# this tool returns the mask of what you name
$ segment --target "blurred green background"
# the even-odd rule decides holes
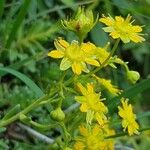
[[[61,25],[60,20],[68,18],[77,10],[78,6],[83,5],[88,9],[92,9],[96,18],[97,12],[101,16],[102,14],[114,16],[117,15],[125,17],[129,14],[131,14],[135,20],[135,24],[144,26],[143,28],[144,38],[147,40],[143,43],[136,44],[132,43],[126,44],[120,44],[117,53],[123,60],[129,62],[129,68],[138,71],[142,77],[139,82],[150,77],[150,36],[149,38],[150,30],[150,0],[95,0],[91,1],[87,0],[33,0],[0,0],[0,67],[9,67],[26,75],[36,83],[43,91],[47,91],[51,87],[55,86],[56,83],[60,78],[63,72],[59,70],[59,61],[47,57],[47,52],[55,47],[54,46],[53,42],[55,38],[62,37],[69,41],[71,41],[76,38],[74,34],[63,29]],[[35,97],[35,94],[23,83],[17,78],[6,72],[0,72],[0,77],[1,81],[0,88],[0,117],[2,118],[7,110],[19,103],[22,109],[29,105]],[[3,133],[0,133],[0,149],[13,149],[22,150],[30,148],[35,149],[48,149],[49,147],[30,136],[19,129],[15,123],[14,123],[7,127],[7,131]],[[84,40],[93,42],[98,46],[104,46],[109,41],[113,44],[114,41],[102,30],[102,23],[97,23],[96,25]],[[133,103],[134,103],[138,112],[150,111],[150,89],[148,89],[133,98]],[[124,72],[120,66],[119,70],[111,71],[107,70],[107,74],[109,78],[113,79],[113,83],[119,86],[123,89],[129,89],[132,85],[128,84],[125,77],[123,76]],[[46,123],[50,123],[49,114],[51,107],[47,105],[32,112],[33,119],[39,122]],[[137,138],[135,145],[137,149],[148,150],[150,145],[150,131],[149,133],[141,135],[142,138]],[[64,108],[65,108],[71,104],[72,95],[68,95]],[[150,119],[146,118],[140,120],[143,126],[149,125]],[[53,132],[52,131],[43,133],[52,136]],[[68,72],[68,78],[70,75]]]

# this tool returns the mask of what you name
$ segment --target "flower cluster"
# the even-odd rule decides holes
[[[88,70],[87,64],[92,65],[97,67],[101,67],[101,66],[105,67],[108,65],[113,67],[114,65],[114,63],[118,63],[117,60],[118,59],[116,56],[112,57],[106,62],[107,59],[109,58],[110,54],[107,50],[108,44],[104,47],[106,48],[98,47],[97,48],[94,44],[89,42],[85,43],[81,43],[81,44],[77,41],[72,41],[70,45],[68,42],[61,38],[59,38],[55,40],[54,44],[56,48],[56,50],[53,50],[48,53],[48,56],[55,58],[63,58],[60,64],[60,70],[66,70],[71,67],[73,72],[77,75],[80,75],[82,72],[89,73],[89,68]]]
[[[111,139],[107,140],[105,138],[106,136],[110,136],[115,134],[115,131],[111,129],[108,128],[108,126],[105,126],[105,128],[100,128],[100,126],[96,124],[96,125],[93,126],[91,130],[89,130],[85,127],[84,126],[80,126],[79,130],[80,130],[81,137],[79,137],[76,139],[77,141],[74,146],[74,150],[108,150],[106,149],[113,150],[114,148],[114,140]]]
[[[140,77],[139,73],[135,71],[130,71],[128,67],[126,62],[114,55],[115,50],[116,50],[120,40],[117,40],[113,47],[111,51],[109,51],[110,43],[108,42],[105,47],[98,47],[94,44],[90,42],[84,42],[81,37],[85,37],[85,36],[93,27],[95,23],[93,17],[92,10],[85,13],[84,9],[80,8],[77,13],[74,19],[71,19],[66,21],[62,21],[65,28],[74,32],[79,36],[79,41],[73,40],[70,44],[62,38],[56,39],[54,43],[56,49],[49,52],[48,55],[53,58],[62,58],[60,65],[60,70],[64,71],[71,68],[74,74],[77,75],[77,83],[75,83],[80,95],[75,95],[75,99],[80,105],[80,113],[86,114],[85,122],[83,121],[85,125],[80,126],[79,129],[81,136],[78,137],[73,147],[74,150],[108,150],[106,149],[114,150],[114,140],[110,139],[109,140],[109,136],[115,136],[116,133],[114,129],[110,129],[111,122],[110,120],[112,119],[109,112],[109,106],[108,101],[106,104],[107,99],[100,97],[103,97],[102,89],[106,89],[110,94],[112,96],[116,96],[120,95],[123,91],[116,86],[112,84],[112,81],[103,77],[99,77],[99,74],[95,74],[103,68],[108,67],[116,69],[118,64],[123,66],[125,68],[127,80],[134,84],[135,84]],[[142,27],[137,25],[133,25],[131,21],[131,17],[129,14],[126,19],[120,16],[116,16],[114,20],[111,16],[107,17],[104,16],[98,20],[108,26],[103,28],[104,32],[109,32],[111,37],[115,39],[121,39],[125,43],[132,41],[136,43],[141,42],[145,40],[141,35]],[[128,131],[129,136],[134,134],[138,134],[139,125],[136,121],[136,116],[133,112],[132,104],[128,104],[128,100],[122,97],[121,101],[122,106],[118,106],[119,110],[117,116],[122,118],[122,123],[123,131]],[[80,77],[81,73],[84,80],[82,84]],[[88,77],[95,82],[89,82]],[[98,84],[98,92],[96,88],[95,88]]]
[[[73,72],[78,75],[80,75],[82,71],[86,72],[90,72],[89,71],[87,67],[86,64],[94,65],[95,66],[99,66],[99,62],[92,56],[94,55],[90,55],[90,51],[91,53],[95,48],[95,46],[89,43],[82,43],[81,45],[76,41],[72,41],[72,43],[70,44],[64,40],[60,38],[61,39],[55,40],[54,44],[57,49],[58,50],[54,50],[49,53],[48,56],[50,56],[54,58],[63,58],[60,65],[60,69],[62,70],[66,70],[71,67]]]
[[[88,119],[86,119],[88,123],[92,123],[91,122],[93,119],[94,118],[97,120],[100,125],[102,125],[107,121],[107,117],[105,115],[108,111],[107,107],[106,107],[102,101],[103,99],[100,98],[101,94],[99,93],[100,94],[95,93],[92,85],[91,84],[87,84],[87,89],[85,88],[79,83],[78,86],[79,89],[83,95],[84,96],[77,96],[76,95],[75,100],[78,102],[82,104],[80,108],[81,112],[85,112],[87,113],[87,117],[86,118]]]

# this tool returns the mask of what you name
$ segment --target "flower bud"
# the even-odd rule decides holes
[[[81,8],[80,6],[74,18],[70,18],[72,19],[62,21],[62,24],[65,28],[74,32],[80,37],[82,37],[86,36],[86,35],[93,27],[94,26],[98,19],[98,16],[95,22],[94,19],[92,10],[89,10],[85,11],[83,7]]]
[[[133,84],[134,84],[139,80],[140,76],[140,74],[136,71],[127,71],[127,77],[128,81],[132,83]]]
[[[55,110],[51,111],[50,115],[52,119],[58,121],[59,122],[64,120],[65,116],[64,112],[62,111],[60,107],[56,108]]]

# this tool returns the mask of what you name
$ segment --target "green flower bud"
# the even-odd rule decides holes
[[[51,111],[50,115],[52,119],[58,121],[59,122],[64,120],[65,116],[64,112],[62,111],[60,107],[56,108],[55,110]]]
[[[140,74],[136,71],[127,71],[127,77],[128,81],[132,83],[133,84],[134,84],[139,80],[140,76]]]
[[[91,30],[97,21],[98,19],[98,15],[96,21],[94,21],[94,18],[92,10],[89,10],[85,11],[83,7],[81,8],[80,6],[74,18],[70,18],[72,19],[62,21],[62,25],[68,30],[70,30],[74,32],[81,38],[81,37],[85,37],[87,33]]]

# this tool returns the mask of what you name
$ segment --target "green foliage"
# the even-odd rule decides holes
[[[150,81],[149,77],[150,69],[150,59],[149,42],[150,12],[149,10],[150,2],[147,0],[132,1],[128,0],[111,0],[113,1],[105,0],[100,1],[98,0],[86,1],[64,0],[60,1],[56,0],[18,0],[6,1],[0,0],[0,77],[1,81],[0,88],[0,118],[6,120],[12,118],[14,115],[23,110],[36,101],[35,98],[39,98],[45,94],[51,95],[53,99],[46,98],[40,101],[39,99],[41,107],[30,111],[30,113],[21,114],[18,118],[30,127],[48,137],[57,138],[57,144],[61,144],[61,140],[67,138],[62,134],[68,131],[73,138],[77,134],[76,130],[86,116],[83,114],[79,116],[79,105],[74,104],[74,97],[77,92],[76,86],[72,82],[73,74],[68,70],[64,79],[63,78],[63,73],[59,68],[58,61],[52,62],[52,60],[46,58],[48,51],[55,48],[53,42],[55,38],[61,36],[70,41],[77,38],[73,33],[69,33],[60,26],[60,20],[68,17],[75,12],[76,8],[80,5],[85,5],[88,9],[92,9],[96,19],[96,13],[105,14],[128,16],[126,15],[131,13],[138,23],[144,25],[143,29],[145,34],[146,42],[139,44],[132,44],[120,45],[118,55],[126,61],[129,61],[129,68],[139,71],[141,76],[141,81],[134,86],[130,85],[126,80],[125,71],[120,66],[120,71],[108,69],[100,71],[97,73],[104,77],[112,77],[111,79],[123,89],[127,89],[118,97],[113,97],[104,90],[101,92],[107,98],[109,98],[108,103],[112,114],[117,109],[116,105],[122,96],[129,98],[135,103],[137,112],[139,112],[137,118],[143,128],[150,124],[149,118],[150,114],[149,110],[150,106],[149,97]],[[39,142],[39,139],[31,136],[22,128],[17,125],[18,121],[14,122],[5,127],[0,127],[0,149],[10,149],[25,150],[31,148],[37,150],[51,148],[48,143]],[[55,123],[50,116],[50,113],[53,109],[50,102],[58,96],[66,95],[66,97],[63,101],[62,110],[65,110],[65,118],[66,128],[60,123],[55,124]],[[108,38],[107,34],[102,31],[102,24],[97,24],[87,36],[86,41],[92,40],[97,46],[105,46],[107,42],[115,42],[110,38]],[[137,138],[133,138],[128,144],[136,146],[140,149],[144,150],[149,148],[149,132],[143,132],[141,136]],[[77,80],[82,81],[85,85],[88,81],[93,82],[93,79],[89,77],[83,78]],[[114,116],[114,120],[112,120],[112,125],[118,118]],[[62,86],[62,79],[66,83]],[[70,87],[74,85],[75,91]],[[117,129],[120,121],[116,123]],[[97,91],[101,90],[98,85]],[[77,79],[73,78],[75,84]],[[56,143],[52,146],[57,147]],[[57,91],[54,90],[56,87]]]

